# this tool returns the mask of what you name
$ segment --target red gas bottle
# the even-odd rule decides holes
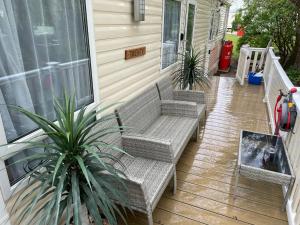
[[[231,58],[232,57],[233,45],[232,41],[225,41],[223,45],[220,58],[219,69],[220,71],[227,72],[230,70]]]

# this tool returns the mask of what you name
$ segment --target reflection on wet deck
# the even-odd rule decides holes
[[[263,86],[248,86],[240,87],[233,78],[214,77],[212,81],[212,88],[207,92],[208,106],[209,113],[206,124],[201,130],[201,137],[198,143],[190,142],[177,166],[178,191],[174,197],[168,188],[160,201],[154,213],[155,224],[193,225],[200,224],[218,225],[241,224],[280,225],[288,224],[285,212],[281,212],[281,205],[283,201],[281,187],[277,185],[241,178],[237,192],[237,199],[233,199],[233,190],[235,178],[234,173],[237,157],[240,129],[266,133],[270,133],[266,108],[262,100],[264,93]],[[147,224],[145,215],[137,213],[136,216],[130,216],[129,225],[140,225]]]

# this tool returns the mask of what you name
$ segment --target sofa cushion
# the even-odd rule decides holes
[[[128,127],[128,130],[124,133],[143,133],[161,114],[160,100],[157,88],[153,85],[145,90],[134,98],[121,106],[117,109],[120,119],[122,125]]]
[[[173,92],[173,87],[171,79],[169,76],[165,76],[165,77],[158,81],[157,84],[157,88],[158,88],[161,100],[172,100],[174,99]]]
[[[122,149],[121,136],[120,129],[118,124],[117,119],[114,114],[110,114],[103,117],[102,116],[103,122],[99,123],[95,126],[91,132],[92,136],[94,133],[101,134],[107,133],[107,134],[101,137],[100,137],[98,141],[101,141],[107,144],[109,144],[117,148],[118,148]],[[117,158],[119,158],[124,154],[119,151],[115,150],[114,149],[102,146],[99,145],[98,147],[102,152],[110,154]],[[108,163],[112,163],[112,159],[106,159],[104,160]]]
[[[174,152],[175,163],[177,162],[181,154],[193,133],[196,129],[198,125],[198,121],[197,118],[182,117],[168,116],[161,116],[145,131],[143,135],[150,137],[157,138],[165,140],[169,140],[172,144],[172,148]]]
[[[173,164],[164,162],[147,159],[138,157],[134,158],[126,155],[123,155],[120,160],[124,167],[123,169],[121,165],[117,163],[115,164],[116,168],[124,171],[127,177],[131,180],[140,180],[143,184],[146,197],[149,202],[154,209],[155,205],[154,204],[159,200],[160,194],[164,191],[164,187],[169,183],[168,180],[171,177],[174,170]]]

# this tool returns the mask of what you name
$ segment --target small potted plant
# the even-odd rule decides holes
[[[175,84],[179,86],[179,88],[183,89],[183,90],[187,89],[191,90],[194,88],[195,84],[197,84],[203,87],[209,86],[210,84],[209,78],[202,65],[200,65],[204,62],[201,60],[201,53],[200,51],[196,52],[194,48],[191,48],[191,50],[186,52],[183,56],[182,54],[183,59],[182,60],[182,64],[179,69],[174,72],[173,75]]]
[[[17,162],[26,161],[39,161],[40,165],[31,171],[24,180],[28,182],[28,185],[14,196],[12,200],[13,205],[10,210],[11,214],[15,219],[14,224],[41,224],[45,225],[72,224],[77,225],[86,224],[91,224],[100,225],[105,224],[101,215],[103,215],[109,225],[117,225],[117,216],[119,213],[123,219],[122,213],[115,204],[117,201],[122,207],[126,207],[126,186],[121,178],[124,174],[113,166],[109,161],[119,162],[117,158],[106,151],[101,151],[103,148],[124,153],[123,150],[105,142],[106,135],[119,131],[119,127],[101,126],[110,120],[116,119],[114,115],[108,115],[97,119],[97,115],[106,109],[100,111],[92,110],[87,112],[87,107],[84,107],[76,114],[75,102],[74,97],[69,97],[65,95],[63,101],[55,100],[54,105],[57,121],[56,123],[50,121],[43,117],[28,111],[20,107],[12,106],[15,110],[22,113],[38,125],[43,131],[42,137],[47,139],[47,141],[40,140],[41,136],[29,142],[20,142],[17,144],[25,144],[29,147],[37,147],[45,149],[43,153],[36,153]],[[97,132],[92,131],[97,127]]]

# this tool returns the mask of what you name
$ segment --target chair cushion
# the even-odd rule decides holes
[[[125,167],[124,173],[127,175],[128,179],[137,179],[142,180],[146,189],[145,192],[150,204],[154,207],[156,207],[152,205],[159,200],[160,196],[163,192],[165,187],[168,183],[167,181],[172,177],[173,173],[173,165],[170,163],[152,160],[138,157],[134,158],[126,155],[123,155],[120,159],[120,161]],[[115,165],[118,169],[122,169],[121,165],[116,163]]]
[[[174,154],[175,162],[177,162],[181,154],[198,125],[198,120],[195,118],[184,117],[166,116],[161,116],[142,134],[146,136],[171,141]]]
[[[115,147],[122,149],[121,136],[120,129],[118,124],[117,119],[114,114],[110,115],[107,115],[103,117],[102,117],[104,121],[100,123],[99,123],[92,129],[91,134],[99,133],[103,134],[106,132],[107,134],[101,137],[100,137],[98,141],[102,141],[107,144],[109,144]],[[107,153],[119,159],[123,154],[121,152],[114,149],[108,147],[98,146],[98,150],[101,150],[101,152]],[[113,159],[106,158],[104,161],[107,163],[113,163]],[[111,119],[106,118],[111,116]],[[109,130],[111,132],[108,132],[108,128]]]
[[[173,88],[172,81],[170,76],[166,76],[157,82],[157,86],[158,88],[161,100],[172,100],[174,99],[173,92]]]
[[[145,90],[134,98],[124,104],[117,109],[120,119],[122,125],[129,128],[124,133],[141,133],[153,123],[161,114],[160,100],[157,88],[153,85]]]

